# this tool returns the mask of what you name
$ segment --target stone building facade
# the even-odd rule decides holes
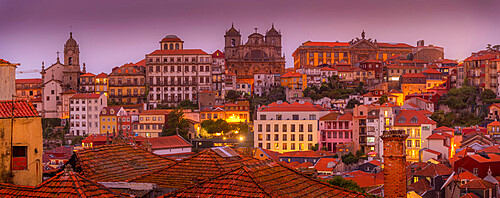
[[[269,31],[267,31],[265,36],[257,32],[257,28],[254,34],[250,34],[247,41],[244,45],[243,43],[240,32],[236,30],[233,25],[225,34],[225,54],[227,70],[232,73],[235,73],[238,79],[243,79],[248,80],[249,83],[253,84],[254,75],[255,71],[260,73],[264,72],[272,74],[283,74],[285,69],[285,58],[282,54],[281,33],[276,30],[273,25]]]
[[[212,64],[211,55],[200,49],[183,49],[183,41],[174,35],[167,35],[160,43],[160,49],[146,55],[146,77],[149,90],[148,100],[149,108],[155,108],[159,105],[175,106],[184,100],[189,100],[196,103],[198,99],[198,95],[199,91],[207,90],[211,90],[211,78]],[[175,49],[171,49],[172,45]],[[170,48],[165,48],[167,46]]]
[[[407,182],[406,173],[406,164],[405,145],[405,141],[408,135],[406,135],[404,130],[391,130],[389,131],[384,131],[382,137],[383,142],[384,146],[384,153],[383,158],[384,164],[384,168],[383,172],[384,176],[384,197],[406,197]]]
[[[415,47],[404,43],[387,43],[377,42],[377,39],[365,38],[364,30],[361,34],[361,38],[355,38],[348,42],[315,42],[309,41],[305,42],[296,49],[292,55],[294,58],[294,69],[302,68],[306,66],[316,66],[326,64],[330,65],[336,63],[347,63],[353,65],[365,60],[374,60],[385,61],[390,57],[397,54],[410,54]]]

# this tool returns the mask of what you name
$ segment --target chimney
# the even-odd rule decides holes
[[[1,59],[0,60],[0,87],[2,90],[0,93],[0,100],[11,100],[15,99],[14,96],[16,95],[15,78],[15,72],[16,68],[21,64],[16,64],[10,63]]]
[[[406,181],[406,162],[405,145],[405,141],[408,136],[404,130],[391,130],[389,131],[384,131],[382,136],[384,153],[383,155],[384,167],[383,174],[384,172],[384,195],[387,197],[406,197],[406,192],[407,188]]]

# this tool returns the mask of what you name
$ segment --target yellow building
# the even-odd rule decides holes
[[[427,92],[426,83],[426,77],[424,74],[420,73],[406,73],[401,76],[401,88],[403,93],[403,97],[405,97],[408,95],[415,93],[422,93]]]
[[[121,107],[113,106],[115,107],[104,107],[101,111],[100,116],[99,114],[100,126],[100,134],[113,134],[113,132],[118,133],[118,127],[117,129],[118,123],[118,117],[126,115],[126,111]]]
[[[105,94],[106,97],[108,97],[108,75],[105,73],[100,73],[102,74],[98,74],[95,78],[95,89],[94,89],[96,94]]]
[[[207,107],[200,110],[200,121],[202,122],[205,120],[209,120],[226,119],[225,115],[225,111],[224,106],[215,106],[213,107]]]
[[[14,109],[12,107],[13,101],[0,101],[0,182],[5,183],[12,183],[18,185],[25,185],[34,186],[42,183],[42,175],[43,171],[42,166],[43,142],[41,118],[36,110],[29,101],[21,100],[14,101]],[[15,111],[12,117],[12,108]]]
[[[488,133],[492,139],[496,140],[500,139],[500,123],[499,121],[495,121],[487,125],[487,129]]]
[[[15,80],[16,88],[16,97],[19,99],[32,99],[39,98],[41,97],[41,93],[42,79],[17,79]]]
[[[436,127],[436,122],[426,116],[421,112],[414,110],[400,110],[396,116],[394,120],[394,125],[392,129],[397,130],[405,130],[408,137],[405,144],[406,146],[407,161],[412,162],[417,162],[419,159],[419,150],[427,145],[426,138],[430,136],[432,132]]]
[[[430,68],[432,69],[427,69],[422,72],[426,77],[426,89],[430,89],[436,87],[437,87],[446,82],[443,78],[444,74],[438,71],[439,70],[434,69]]]
[[[152,137],[159,137],[166,123],[166,119],[168,114],[171,110],[146,110],[139,114],[139,122],[137,123],[133,123],[133,131],[136,135],[149,138]]]
[[[109,75],[108,89],[109,95],[110,100],[120,103],[133,104],[141,103],[145,101],[146,95],[146,84],[145,80],[146,72],[144,65],[145,65],[145,59],[137,63],[132,63],[126,64],[120,67],[115,67]]]
[[[302,74],[294,72],[287,72],[281,76],[281,86],[291,89],[295,90],[299,89],[303,91],[306,87],[307,89],[307,76],[304,74]]]
[[[226,103],[224,104],[225,114],[225,120],[229,123],[246,122],[250,122],[250,105],[249,101],[237,101],[234,103]]]
[[[389,95],[390,94],[396,97],[396,105],[401,106],[404,104],[404,100],[405,100],[403,92],[402,92],[398,90],[393,89],[389,91]]]

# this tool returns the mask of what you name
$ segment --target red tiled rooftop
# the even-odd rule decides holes
[[[384,183],[384,179],[375,177],[375,175],[362,175],[364,176],[347,177],[344,179],[353,181],[356,183],[362,188],[377,186],[385,184]]]
[[[228,147],[216,147],[214,148],[206,149],[190,157],[169,166],[153,172],[130,180],[131,182],[148,183],[154,183],[159,186],[165,188],[184,188],[193,184],[193,182],[204,180],[241,167],[246,162],[254,162],[259,160],[242,155],[239,155],[233,150]],[[218,153],[217,149],[225,149],[228,153],[232,153],[233,156],[225,156],[224,154]]]
[[[499,121],[495,121],[491,123],[486,126],[500,126],[500,122]]]
[[[101,73],[97,75],[96,78],[106,78],[109,76],[105,73]]]
[[[282,78],[297,77],[302,77],[302,74],[294,72],[288,72],[284,74],[280,77]]]
[[[438,140],[445,140],[446,138],[446,137],[441,135],[437,133],[435,133],[427,137],[427,139]]]
[[[493,153],[500,153],[500,145],[494,145],[489,147],[488,147],[478,151],[478,152]]]
[[[14,102],[11,100],[0,100],[0,118],[10,118],[11,116],[16,117],[34,117],[38,116],[38,113],[36,109],[32,104],[30,101],[24,100],[14,100]]]
[[[110,145],[95,146],[77,151],[70,160],[71,164],[84,176],[90,179],[103,182],[116,182],[129,180],[136,177],[159,170],[176,162],[174,161],[157,155],[133,145],[125,144],[108,144]]]
[[[15,83],[18,84],[40,84],[42,83],[42,79],[36,78],[34,79],[15,79]]]
[[[422,113],[418,111],[414,110],[400,110],[394,121],[394,125],[397,126],[419,126],[423,124],[436,124],[436,122],[426,116]],[[412,122],[413,117],[417,119],[416,122]]]
[[[472,192],[470,192],[460,197],[461,198],[481,198],[481,197]]]
[[[352,119],[352,114],[350,113],[342,114],[334,112],[332,112],[328,114],[321,117],[320,118],[319,120],[346,120],[351,121]]]
[[[225,58],[225,54],[219,50],[217,50],[212,54],[212,58]]]
[[[322,172],[332,171],[340,160],[339,158],[331,158],[323,157],[319,159],[314,166],[314,168],[318,171],[324,171]]]
[[[414,191],[418,194],[421,195],[425,192],[432,189],[428,180],[424,179],[422,179],[418,181],[409,185],[407,188],[410,191]]]
[[[335,69],[328,67],[323,67],[322,66],[321,71],[337,71]]]
[[[431,69],[427,69],[422,72],[422,73],[427,74],[443,74],[437,70],[433,68],[429,68]]]
[[[500,162],[500,155],[496,154],[487,154],[489,158],[490,159],[485,158],[482,156],[478,154],[475,154],[471,155],[467,155],[478,162],[482,163],[489,162]]]
[[[225,174],[221,174],[214,178],[203,182],[194,186],[184,189],[178,190],[164,196],[165,197],[366,197],[366,195],[334,186],[328,184],[308,177],[290,168],[273,161],[262,161],[254,163],[249,163]]]
[[[122,107],[118,106],[107,106],[109,107],[105,107],[101,110],[100,115],[101,116],[116,116]]]
[[[465,189],[487,189],[494,188],[495,186],[493,183],[486,181],[480,178],[468,182],[468,183],[461,185],[460,188]]]
[[[22,186],[10,184],[0,183],[0,196],[3,197],[76,197],[126,197],[130,197],[130,195],[118,192],[107,188],[98,183],[88,179],[75,172],[66,170],[59,173],[55,176],[36,186]]]
[[[467,180],[471,180],[478,179],[480,178],[470,172],[465,170],[461,173],[457,174],[453,176],[453,179],[457,181],[464,180],[464,179]]]
[[[279,104],[275,102],[273,102],[267,106],[263,106],[259,108],[259,111],[265,111],[269,112],[280,111],[325,111],[327,110],[319,105],[314,105],[308,102],[301,104],[297,102],[290,104],[286,102]]]
[[[148,55],[208,55],[207,53],[200,49],[184,49],[180,50],[156,50],[153,52]]]
[[[160,137],[154,138],[149,138],[148,141],[151,145],[152,150],[161,149],[171,149],[178,148],[191,147],[193,146],[181,137],[177,135],[173,135],[173,136]]]
[[[71,99],[93,99],[98,98],[102,95],[100,94],[86,94],[80,93],[82,94],[74,94],[74,95],[69,98]]]
[[[433,130],[435,131],[439,131],[450,132],[454,132],[455,130],[455,129],[448,127],[444,126],[440,126],[442,127],[439,127]]]
[[[318,158],[328,156],[333,156],[333,154],[329,152],[325,151],[290,151],[292,152],[287,152],[283,153],[280,157],[305,157]]]
[[[404,78],[425,78],[426,76],[424,74],[420,73],[406,73],[401,76]]]
[[[97,75],[90,73],[87,73],[80,75],[80,77],[94,77]]]
[[[3,59],[0,59],[0,64],[12,64],[10,62]]]
[[[429,165],[421,170],[416,172],[414,175],[417,176],[432,177],[436,176],[451,175],[453,172],[453,170],[443,164],[429,164]]]

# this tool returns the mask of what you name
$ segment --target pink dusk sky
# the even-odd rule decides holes
[[[315,1],[281,0],[282,1],[210,0],[197,1],[193,0],[176,1],[158,0],[87,0],[83,1],[67,0],[0,0],[0,58],[22,65],[17,69],[23,71],[41,68],[42,60],[48,67],[56,61],[56,51],[63,51],[63,45],[69,36],[70,26],[74,37],[80,46],[80,63],[86,63],[87,71],[94,73],[104,72],[109,73],[113,67],[141,60],[149,53],[160,47],[158,42],[166,35],[174,34],[183,39],[185,48],[199,48],[210,54],[218,49],[223,50],[225,31],[234,23],[235,28],[240,29],[244,42],[255,27],[262,34],[273,25],[283,33],[283,51],[286,55],[287,67],[293,67],[292,52],[304,41],[347,41],[360,36],[361,30],[365,31],[368,38],[376,39],[380,42],[400,42],[415,45],[418,40],[425,40],[425,44],[433,44],[445,48],[445,58],[462,60],[473,52],[484,49],[487,44],[500,44],[500,1],[496,0],[467,1],[459,0],[351,0],[335,1],[331,0]],[[40,77],[40,74],[21,74],[18,78]]]

